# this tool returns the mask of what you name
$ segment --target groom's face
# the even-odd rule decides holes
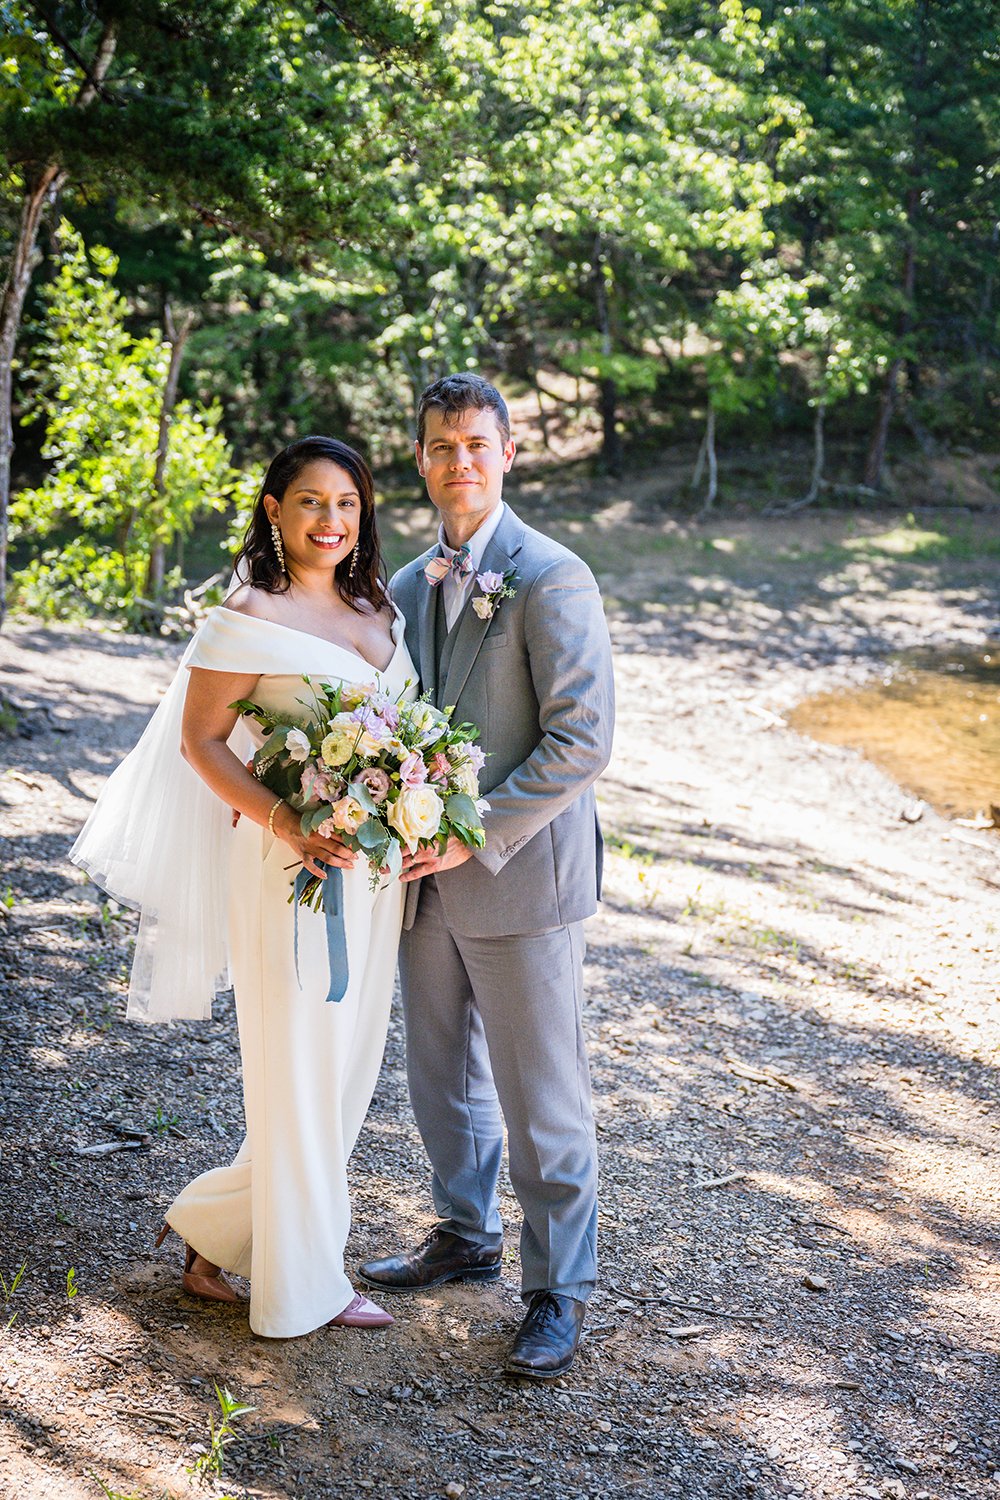
[[[446,422],[443,412],[431,409],[426,415],[424,441],[416,444],[417,467],[426,484],[429,497],[442,514],[446,524],[449,518],[485,518],[500,502],[504,475],[510,470],[515,454],[513,438],[505,440],[493,411],[471,408]]]

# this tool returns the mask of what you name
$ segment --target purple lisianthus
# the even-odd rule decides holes
[[[486,594],[490,594],[500,591],[504,585],[504,580],[502,575],[493,571],[489,571],[477,574],[477,582],[481,590]]]
[[[363,705],[352,712],[351,718],[360,724],[376,739],[382,739],[388,736],[390,731],[386,720],[372,707],[368,705]]]
[[[373,801],[377,804],[384,802],[390,788],[390,778],[386,771],[377,767],[371,767],[361,772],[357,779],[366,787]]]

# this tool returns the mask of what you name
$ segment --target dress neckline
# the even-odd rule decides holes
[[[393,624],[390,628],[390,638],[393,642],[394,648],[392,655],[384,667],[379,667],[372,663],[362,654],[326,637],[259,616],[246,615],[242,611],[228,610],[229,614],[260,623],[325,644],[365,664],[368,669],[381,675],[389,671],[397,657],[404,638],[401,633],[398,640],[393,628],[401,621],[401,615],[394,603],[389,600],[390,607],[393,611]]]

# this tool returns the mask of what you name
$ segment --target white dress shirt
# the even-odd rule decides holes
[[[505,510],[505,502],[501,501],[468,541],[469,559],[473,570],[460,579],[450,571],[441,583],[447,628],[450,632],[463,608],[475,582],[476,575],[482,570],[484,553],[498,526]],[[449,561],[456,555],[457,550],[447,544],[443,524],[439,528],[438,539],[443,557]]]

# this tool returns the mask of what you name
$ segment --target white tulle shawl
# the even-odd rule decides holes
[[[228,942],[229,868],[232,844],[231,809],[207,786],[181,755],[181,725],[190,667],[245,674],[317,673],[329,664],[329,644],[302,632],[220,607],[214,609],[188,645],[174,679],[134,749],[111,775],[69,856],[111,897],[141,913],[128,997],[128,1018],[151,1021],[210,1018],[214,995],[229,984]],[[250,734],[238,723],[229,744],[243,761],[251,752]]]

